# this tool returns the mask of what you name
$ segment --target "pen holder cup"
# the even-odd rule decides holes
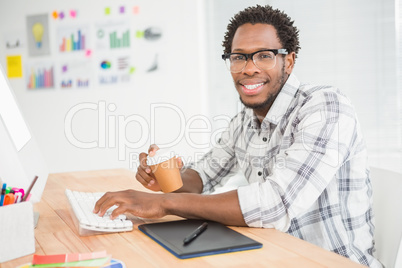
[[[23,202],[15,204],[0,207],[0,263],[4,262],[27,255],[35,253],[34,221],[34,216],[32,202]]]

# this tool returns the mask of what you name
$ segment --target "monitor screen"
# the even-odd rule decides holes
[[[48,170],[41,154],[38,146],[27,124],[19,107],[9,82],[3,70],[0,65],[0,177],[3,183],[7,183],[7,186],[23,188],[26,192],[35,176],[39,176],[31,191],[31,197],[30,201],[34,202],[38,202],[41,198],[48,176]]]

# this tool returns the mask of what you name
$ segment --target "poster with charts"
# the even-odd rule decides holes
[[[132,57],[128,54],[122,54],[118,55],[106,55],[98,59],[96,65],[97,75],[97,79],[98,85],[103,86],[115,86],[119,84],[127,84],[131,82],[135,69],[132,64]]]
[[[54,63],[51,61],[47,62],[43,61],[41,62],[28,62],[26,65],[26,84],[28,90],[51,89],[55,89],[55,70]]]
[[[130,24],[125,19],[121,21],[116,21],[100,22],[96,24],[95,30],[96,48],[102,50],[115,50],[128,49],[131,47],[132,39],[132,34],[130,30]]]
[[[91,62],[88,58],[83,60],[76,60],[62,61],[57,67],[56,74],[57,72],[57,87],[61,89],[84,89],[89,88],[92,84],[91,79],[92,81],[92,72],[91,74],[92,67]]]
[[[82,25],[80,26],[62,26],[58,28],[57,33],[57,50],[59,53],[84,52],[89,49],[90,39],[89,41],[90,36],[89,25]]]
[[[26,17],[26,22],[27,36],[29,56],[37,56],[50,55],[49,27],[48,20],[48,14],[44,14],[40,15],[34,15]]]

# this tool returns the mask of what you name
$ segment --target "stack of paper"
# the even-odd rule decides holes
[[[57,267],[70,267],[101,268],[126,268],[123,262],[112,258],[106,251],[99,251],[101,252],[81,253],[75,253],[52,255],[33,255],[32,263],[20,266],[17,268],[34,268]]]

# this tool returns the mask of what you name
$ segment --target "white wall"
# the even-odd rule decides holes
[[[203,5],[201,1],[174,0],[170,1],[124,1],[88,0],[82,1],[40,0],[35,1],[15,0],[0,2],[0,40],[12,32],[26,32],[26,15],[49,13],[49,27],[51,46],[50,56],[29,57],[27,46],[15,50],[7,49],[1,42],[0,63],[6,68],[6,55],[20,54],[24,65],[33,60],[49,60],[57,63],[67,58],[58,52],[57,29],[61,24],[87,23],[91,29],[93,54],[90,58],[94,73],[97,67],[95,59],[112,52],[96,50],[95,41],[95,23],[107,21],[111,18],[120,19],[119,15],[115,12],[121,5],[125,6],[132,33],[139,27],[159,26],[163,30],[162,39],[154,44],[135,43],[130,53],[146,57],[152,57],[155,50],[159,53],[160,65],[158,71],[151,73],[140,72],[131,76],[131,82],[125,85],[101,87],[95,83],[88,89],[65,89],[27,90],[25,78],[27,72],[24,68],[24,78],[10,80],[24,114],[41,149],[51,172],[115,168],[136,168],[135,154],[146,150],[151,142],[162,144],[172,143],[175,151],[186,157],[193,157],[196,150],[190,144],[206,140],[205,135],[189,135],[192,142],[186,142],[184,128],[205,127],[203,120],[189,121],[192,116],[204,114],[206,101],[201,53],[203,46],[201,26]],[[63,21],[53,19],[51,15],[53,11],[63,11],[67,13],[71,8],[79,11],[76,19],[68,18],[67,14]],[[71,126],[65,126],[67,116],[72,115],[72,109],[80,107],[71,119]],[[172,106],[151,110],[151,104],[157,105],[159,103],[166,103]],[[140,6],[139,15],[132,15],[132,6]],[[112,14],[106,17],[103,10],[107,6],[111,7]],[[74,139],[66,137],[66,129],[74,135]],[[95,142],[95,146],[85,149],[89,142]],[[78,141],[87,143],[77,147]],[[156,115],[151,119],[153,111]]]
[[[235,14],[247,7],[258,4],[263,5],[269,4],[267,0],[244,0],[240,1],[226,0],[206,0],[206,10],[207,48],[208,92],[209,96],[208,101],[208,110],[209,114],[212,119],[219,116],[225,116],[232,117],[242,109],[238,94],[234,87],[231,75],[227,70],[224,62],[221,57],[223,53],[222,41],[227,29],[228,22]],[[224,120],[216,120],[214,126],[217,130],[225,124]]]
[[[151,141],[162,145],[179,139],[174,148],[188,160],[199,157],[214,142],[210,137],[215,137],[228,121],[240,108],[238,97],[220,56],[222,52],[221,44],[229,18],[246,6],[269,3],[289,14],[300,31],[301,48],[294,71],[300,80],[337,86],[350,97],[356,108],[368,146],[372,165],[402,172],[402,121],[400,97],[402,89],[397,87],[396,36],[394,0],[377,1],[319,0],[294,1],[290,0],[242,1],[225,0],[121,1],[92,0],[80,1],[43,0],[31,1],[16,0],[0,2],[0,36],[11,31],[25,31],[25,16],[58,10],[78,9],[80,18],[93,22],[104,19],[102,11],[105,6],[140,6],[143,17],[137,18],[132,25],[134,30],[138,21],[144,25],[155,23],[164,26],[163,42],[161,46],[147,47],[140,51],[145,56],[149,50],[158,49],[162,55],[160,72],[135,75],[131,85],[107,88],[93,87],[86,91],[68,90],[27,91],[24,79],[11,79],[12,84],[28,121],[52,172],[120,167],[131,168],[130,154],[146,150]],[[91,149],[76,148],[65,136],[65,117],[72,108],[83,103],[106,105],[106,111],[87,110],[79,112],[73,119],[72,130],[78,139],[86,141],[97,141],[100,136],[106,138],[106,143]],[[127,138],[118,135],[123,131],[114,130],[112,120],[118,120],[118,116],[135,121],[127,124]],[[171,104],[181,109],[166,108],[157,110],[156,117],[151,120],[151,105],[160,102]],[[119,151],[110,141],[123,143],[127,139],[141,143]],[[5,56],[11,53],[1,45],[0,50],[0,64],[5,65]],[[56,61],[60,59],[53,42],[52,55],[44,58]],[[154,126],[155,131],[141,130],[140,122]],[[16,52],[23,55],[23,63],[30,61],[25,48]],[[114,136],[110,135],[98,123],[99,119]],[[108,111],[109,104],[116,104],[116,111]],[[53,35],[57,25],[49,19]],[[196,126],[202,130],[193,130]]]
[[[209,0],[207,4],[210,8],[207,13],[210,22],[208,45],[210,61],[216,64],[209,66],[209,111],[212,116],[219,114],[233,114],[239,110],[237,95],[233,87],[230,77],[219,65],[223,64],[220,58],[222,51],[221,44],[228,20],[232,15],[246,6],[257,3],[262,4],[267,3],[278,9],[285,11],[294,21],[299,30],[301,49],[297,58],[294,72],[301,81],[335,86],[339,88],[350,98],[356,109],[369,151],[369,160],[371,165],[400,172],[402,172],[402,109],[401,104],[402,88],[397,86],[397,49],[395,9],[395,0],[378,1],[356,0],[332,0],[328,1],[314,0],[293,1],[288,0],[248,1],[237,1],[223,0],[219,1]]]
[[[295,72],[302,81],[308,81],[321,84],[328,84],[338,87],[350,98],[356,109],[359,118],[369,151],[369,160],[371,165],[400,172],[402,172],[402,112],[400,100],[402,93],[402,89],[397,84],[397,43],[395,9],[395,0],[374,1],[358,0],[350,1],[346,0],[330,1],[309,0],[305,1],[285,1],[271,0],[272,5],[284,10],[295,20],[295,24],[300,30],[300,39],[301,45],[300,56],[296,63]]]

